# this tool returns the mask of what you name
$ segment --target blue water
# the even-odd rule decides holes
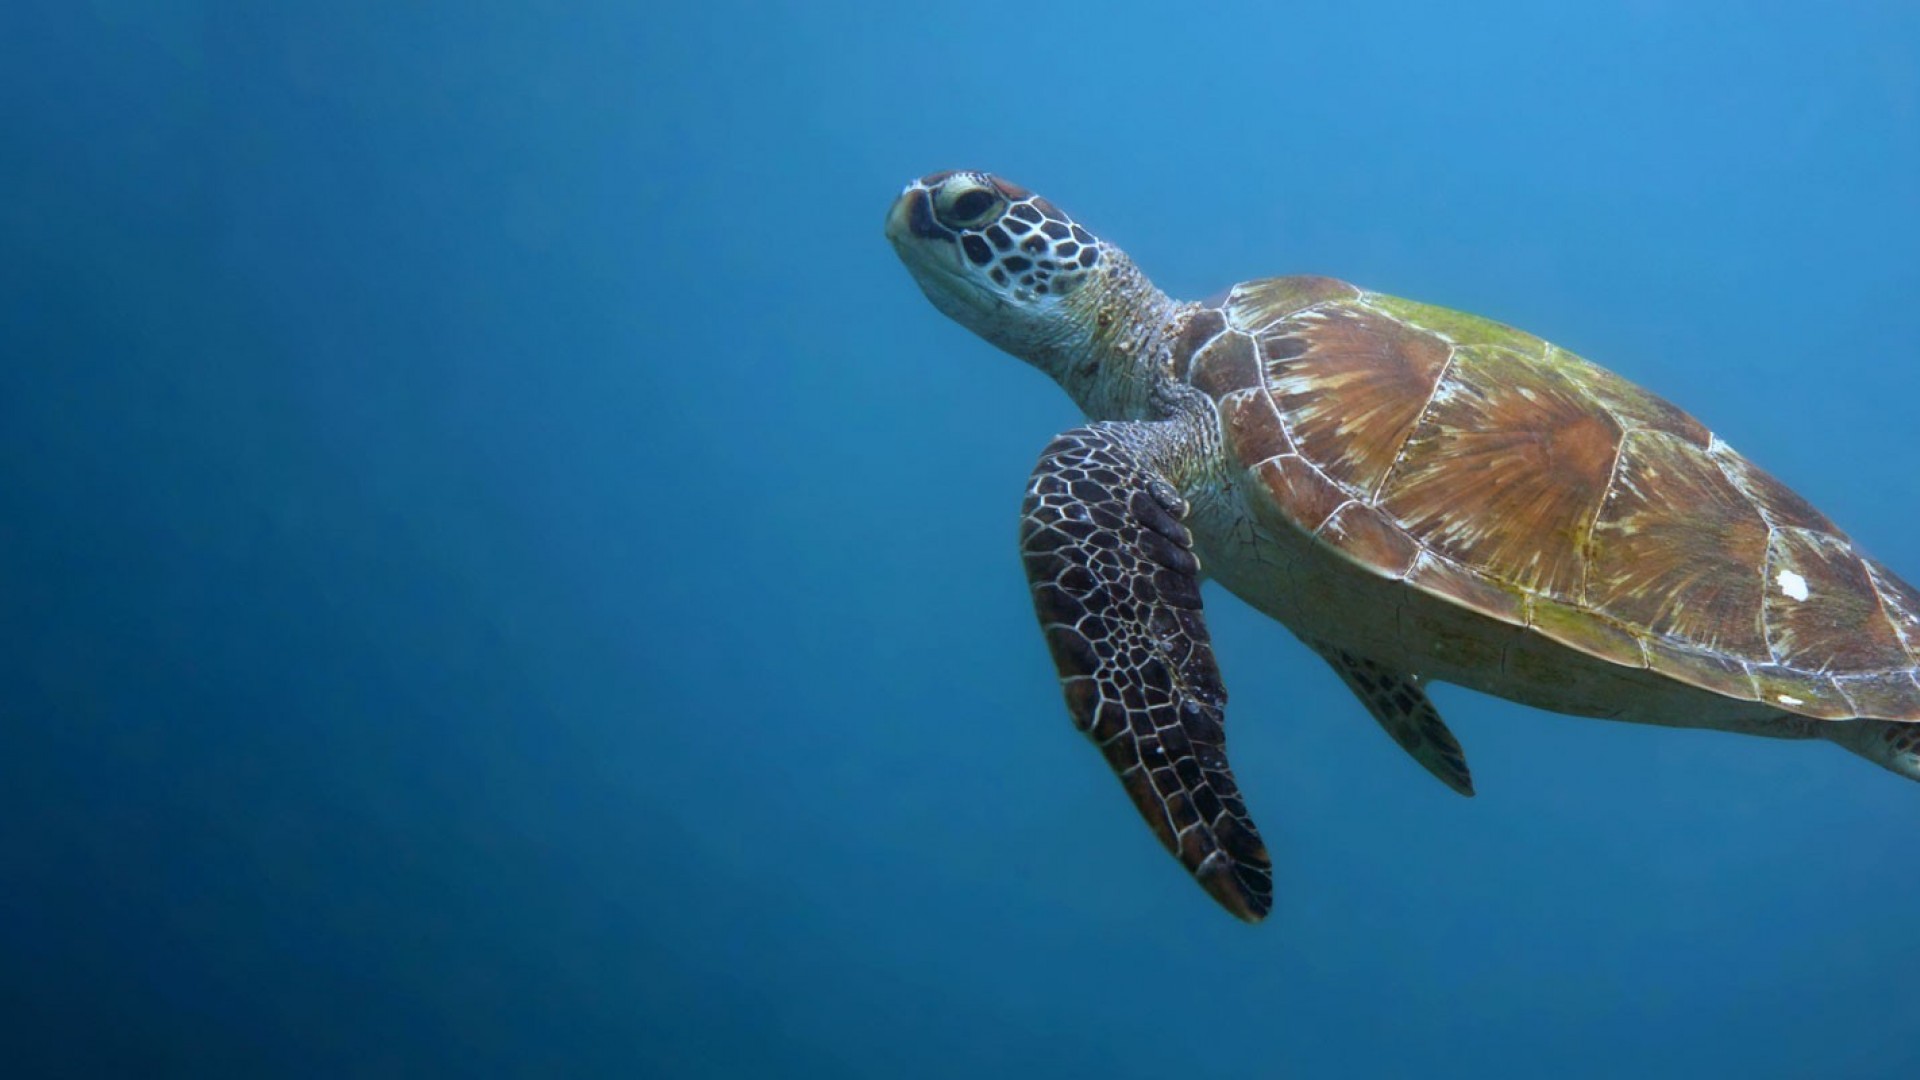
[[[1454,797],[1387,742],[1327,668],[1280,629],[1209,586],[1238,774],[1276,856],[1277,907],[1259,928],[1226,917],[1162,853],[1062,710],[1013,546],[1014,515],[1033,456],[1076,416],[1058,389],[936,314],[892,257],[879,226],[900,183],[936,168],[987,167],[1046,193],[1122,246],[1179,297],[1268,273],[1319,272],[1522,325],[1667,394],[1819,504],[1885,561],[1920,578],[1913,424],[1920,374],[1920,16],[1912,6],[1514,5],[1464,19],[1432,4],[760,4],[23,3],[0,9],[0,1025],[6,1071],[220,1075],[1892,1077],[1920,1076],[1918,787],[1834,748],[1562,719],[1447,687],[1436,695],[1471,757],[1480,797]]]

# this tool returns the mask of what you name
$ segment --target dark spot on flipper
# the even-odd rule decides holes
[[[1198,570],[1198,562],[1188,549],[1176,545],[1162,534],[1154,531],[1142,531],[1138,542],[1143,553],[1159,566],[1186,574],[1195,574]]]
[[[1070,566],[1064,570],[1056,580],[1056,584],[1073,596],[1083,596],[1092,591],[1096,586],[1097,579],[1083,566]]]
[[[1130,509],[1140,522],[1167,540],[1184,548],[1191,548],[1191,535],[1176,515],[1184,510],[1184,503],[1177,503],[1172,508],[1153,492],[1135,492],[1130,501]]]
[[[1397,724],[1386,729],[1389,735],[1404,749],[1417,755],[1418,748],[1422,745],[1423,740],[1420,734],[1410,726],[1402,724]]]
[[[1154,575],[1162,600],[1172,606],[1196,609],[1200,607],[1201,600],[1198,584],[1192,575],[1171,569],[1161,568]]]
[[[1220,815],[1222,807],[1219,797],[1213,793],[1211,787],[1203,785],[1194,792],[1193,799],[1195,809],[1203,820],[1212,820]]]
[[[1089,679],[1082,678],[1064,682],[1063,687],[1063,696],[1067,704],[1070,716],[1081,730],[1087,730],[1101,702],[1101,695],[1098,686]],[[1060,655],[1057,649],[1054,655]]]
[[[1090,612],[1089,602],[1093,597],[1089,595],[1076,595],[1054,584],[1036,584],[1033,589],[1037,614],[1048,624],[1057,623],[1069,629]]]
[[[1048,633],[1048,641],[1058,669],[1064,673],[1078,675],[1091,674],[1099,665],[1100,660],[1092,642],[1076,630],[1062,626],[1058,626]]]
[[[1125,731],[1127,727],[1125,710],[1115,702],[1103,700],[1094,713],[1094,722],[1088,733],[1098,742],[1104,742]]]

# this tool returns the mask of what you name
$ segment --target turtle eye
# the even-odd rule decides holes
[[[961,182],[945,185],[936,195],[934,201],[935,214],[942,224],[955,229],[978,228],[995,219],[1004,207],[1004,197],[990,187],[972,182]]]

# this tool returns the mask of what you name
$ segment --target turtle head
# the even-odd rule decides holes
[[[886,219],[886,236],[935,307],[996,345],[1047,370],[1054,369],[1053,354],[1087,336],[1094,317],[1080,295],[1119,254],[1046,199],[1002,179],[983,172],[955,171],[933,174],[909,184],[894,203]]]

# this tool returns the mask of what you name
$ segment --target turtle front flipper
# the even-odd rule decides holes
[[[1310,644],[1330,663],[1386,732],[1430,773],[1457,792],[1470,798],[1474,793],[1471,776],[1461,747],[1414,676],[1393,671],[1380,663],[1326,643],[1315,642]]]
[[[1067,432],[1049,444],[1032,476],[1023,509],[1020,544],[1038,615],[1060,675],[1071,717],[1099,746],[1154,833],[1220,904],[1245,921],[1259,921],[1271,908],[1271,861],[1239,795],[1225,755],[1223,721],[1226,695],[1202,616],[1198,564],[1185,526],[1186,503],[1155,466],[1176,443],[1169,423],[1102,423]]]

